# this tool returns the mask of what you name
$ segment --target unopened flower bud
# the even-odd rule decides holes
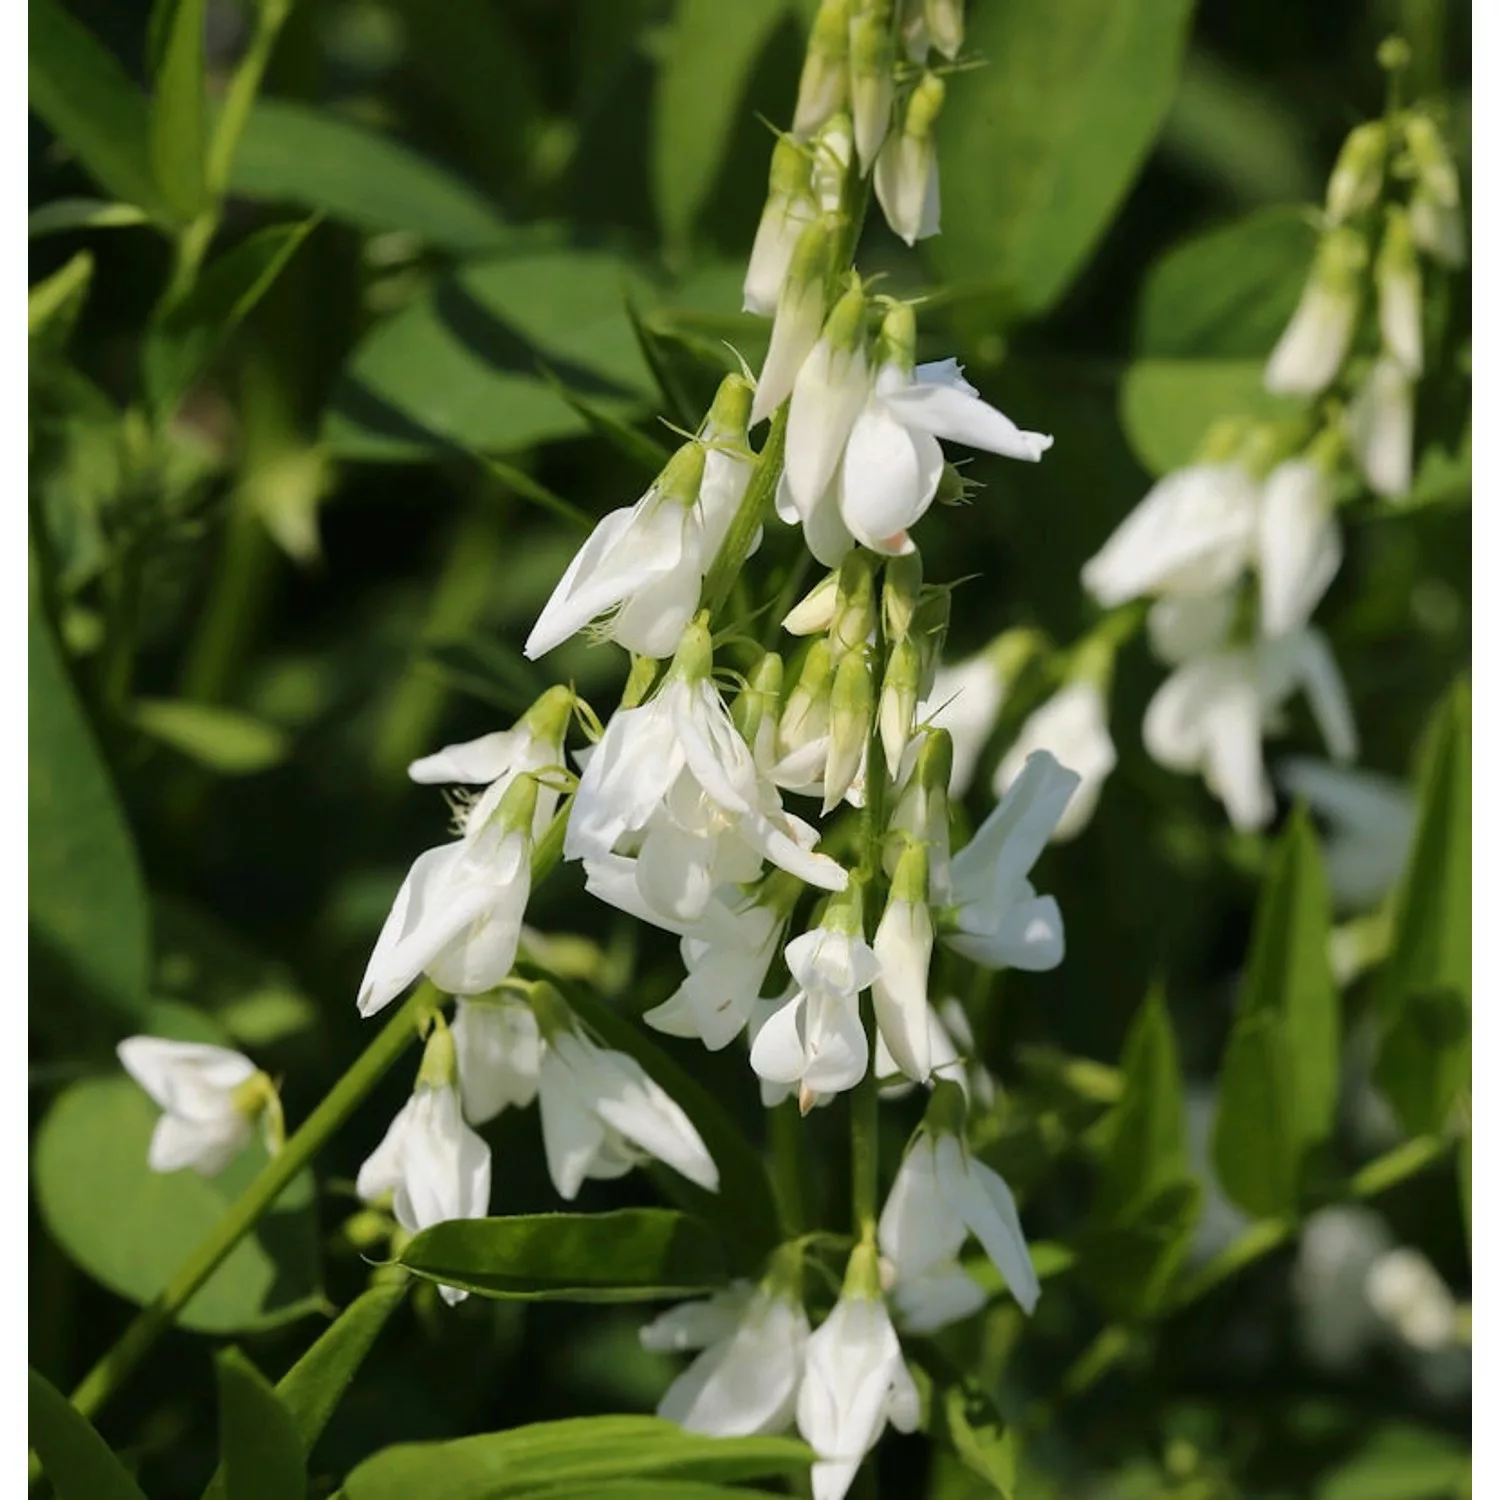
[[[951,61],[955,59],[962,48],[964,37],[964,0],[925,0],[926,27],[932,43],[942,55]]]
[[[838,595],[839,573],[835,571],[827,574],[787,615],[781,623],[784,630],[798,637],[824,633],[834,618]]]
[[[1364,239],[1356,230],[1344,228],[1331,231],[1322,240],[1312,272],[1295,311],[1269,359],[1264,376],[1265,389],[1275,394],[1309,396],[1318,394],[1332,381],[1346,357],[1358,314],[1361,286],[1369,257]]]
[[[921,596],[922,566],[920,552],[912,552],[886,560],[882,592],[882,612],[884,629],[887,639],[894,642],[903,640],[910,634]]]
[[[732,707],[731,716],[735,725],[750,748],[758,765],[767,765],[773,756],[776,720],[782,689],[784,670],[782,659],[777,653],[768,652],[763,654]]]
[[[850,553],[838,570],[835,609],[828,628],[831,647],[836,654],[863,650],[875,626],[875,576],[879,563],[873,555],[861,549]]]
[[[868,174],[889,130],[894,87],[894,48],[890,22],[891,0],[864,0],[859,12],[850,21],[849,60],[855,143],[863,173]]]
[[[808,225],[800,235],[777,307],[770,343],[750,415],[752,426],[771,414],[791,392],[797,373],[818,339],[827,311],[828,284],[833,268],[834,247],[840,227],[839,219],[826,214]]]
[[[894,774],[899,767],[913,732],[918,703],[920,699],[919,686],[921,663],[918,648],[909,636],[896,641],[891,648],[882,685],[879,709],[879,726],[887,764]]]
[[[935,936],[929,906],[929,854],[922,844],[908,844],[898,859],[888,902],[871,945],[881,964],[871,990],[881,1038],[902,1072],[918,1082],[926,1082],[932,1071],[932,1009],[928,995],[928,977]]]
[[[743,309],[764,316],[773,316],[800,233],[816,215],[817,208],[812,188],[812,158],[810,149],[788,136],[778,140],[772,156],[768,194],[752,248],[744,284]]]
[[[913,843],[926,847],[932,898],[941,905],[947,902],[950,893],[948,789],[952,771],[952,743],[946,730],[929,730],[920,737],[915,764],[891,816],[882,864],[888,876],[894,876],[906,847]]]
[[[1379,317],[1383,347],[1412,378],[1421,375],[1423,361],[1422,336],[1422,292],[1420,271],[1409,216],[1398,208],[1390,210],[1376,263]]]
[[[814,22],[801,74],[793,122],[793,133],[804,138],[809,137],[836,111],[845,105],[848,94],[848,61],[850,0],[822,0]]]
[[[449,1028],[441,1015],[436,1015],[427,1039],[417,1078],[418,1086],[434,1089],[456,1086],[458,1076],[455,1046]]]
[[[875,191],[891,230],[909,245],[940,232],[940,194],[934,127],[944,102],[945,86],[938,74],[926,73],[908,98],[899,131],[892,136],[876,163],[874,178]]]
[[[1453,159],[1435,122],[1427,115],[1415,114],[1405,119],[1404,143],[1417,179],[1410,206],[1412,235],[1417,245],[1435,260],[1450,268],[1462,267],[1467,257],[1459,178]]]
[[[1376,202],[1381,189],[1388,136],[1384,121],[1372,121],[1360,125],[1350,132],[1341,150],[1328,183],[1326,201],[1327,218],[1331,225],[1338,225],[1368,208]]]
[[[1404,495],[1411,486],[1414,397],[1411,379],[1393,356],[1384,353],[1375,362],[1345,413],[1346,431],[1350,449],[1363,476],[1377,494],[1392,498]]]
[[[833,658],[825,639],[817,639],[811,643],[794,684],[786,696],[777,731],[777,750],[783,757],[828,732],[833,675]]]
[[[810,190],[817,210],[824,213],[846,213],[850,208],[849,197],[851,166],[855,150],[852,121],[846,112],[838,111],[821,127],[811,147],[813,154],[810,175]]]
[[[900,0],[900,17],[896,27],[907,60],[920,66],[926,63],[931,44],[926,13],[926,0]]]
[[[713,666],[713,649],[712,638],[705,611],[698,614],[686,625],[669,671],[669,677],[689,682],[701,681],[711,675]]]
[[[883,319],[875,353],[875,363],[878,369],[890,364],[910,376],[915,368],[916,340],[916,325],[914,308],[909,303],[897,302],[889,306]]]
[[[824,781],[823,811],[825,815],[842,799],[859,773],[868,740],[874,708],[874,690],[869,662],[863,649],[844,654],[835,670],[831,703],[830,742]]]

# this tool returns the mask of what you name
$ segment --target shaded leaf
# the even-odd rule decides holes
[[[28,1369],[28,1439],[58,1500],[146,1500],[141,1490],[89,1421],[35,1369]]]
[[[290,748],[284,731],[236,708],[184,700],[140,699],[133,705],[133,720],[139,729],[156,740],[175,749],[211,771],[230,776],[247,775],[270,768],[285,759]]]
[[[149,960],[149,933],[145,895],[135,849],[109,780],[46,623],[33,610],[29,627],[28,670],[28,722],[29,926],[38,957],[65,983],[78,985],[125,1015],[138,1015],[144,1003]]]
[[[1471,1083],[1471,1010],[1468,996],[1451,988],[1431,988],[1412,991],[1384,1036],[1376,1066],[1376,1079],[1403,1124],[1414,1135],[1443,1132],[1454,1123],[1453,1117]]]
[[[1285,1023],[1276,1011],[1263,1010],[1241,1015],[1232,1032],[1221,1069],[1219,1103],[1212,1139],[1212,1160],[1225,1194],[1247,1211],[1261,1217],[1281,1217],[1294,1211],[1298,1195],[1302,1151],[1297,1130],[1295,1069]]]
[[[541,368],[543,376],[557,393],[585,422],[591,430],[615,451],[628,460],[647,477],[655,477],[671,456],[671,449],[648,433],[642,432],[604,410],[570,389],[543,364]]]
[[[94,267],[93,257],[89,251],[80,251],[49,277],[29,289],[28,298],[28,333],[33,348],[60,349],[66,342],[86,299]]]
[[[600,1214],[547,1214],[451,1221],[435,1225],[413,1238],[399,1255],[400,1264],[429,1279],[494,1297],[589,1302],[641,1301],[714,1289],[729,1280],[720,1241],[707,1226],[673,1210],[626,1209]]]
[[[83,198],[61,198],[43,205],[31,211],[27,223],[28,238],[36,238],[53,233],[82,229],[135,226],[149,222],[143,211],[134,205]]]
[[[343,1490],[349,1500],[448,1500],[496,1500],[542,1487],[582,1486],[641,1476],[726,1482],[805,1473],[813,1454],[797,1440],[775,1437],[712,1438],[689,1432],[655,1417],[604,1416],[534,1424],[507,1431],[445,1442],[397,1445],[374,1455],[348,1474]]]
[[[1321,1477],[1312,1490],[1313,1500],[1433,1500],[1460,1494],[1470,1475],[1470,1454],[1449,1434],[1407,1425],[1390,1424],[1377,1430],[1355,1455]]]
[[[1201,1209],[1202,1185],[1193,1178],[1166,1183],[1128,1217],[1086,1229],[1079,1242],[1079,1274],[1113,1318],[1142,1319],[1164,1306],[1191,1243]]]
[[[147,1168],[147,1147],[160,1112],[128,1076],[91,1079],[71,1086],[54,1101],[37,1133],[32,1166],[37,1203],[47,1230],[75,1263],[112,1291],[141,1305],[151,1301],[177,1272],[191,1247],[209,1233],[267,1160],[262,1145],[254,1140],[221,1174],[208,1180],[190,1169],[162,1175]],[[322,1305],[318,1282],[318,1242],[312,1175],[305,1171],[292,1181],[252,1235],[243,1240],[176,1318],[183,1327],[219,1335],[283,1324]]]
[[[977,1380],[951,1364],[935,1346],[924,1343],[914,1354],[911,1361],[919,1383],[925,1417],[923,1428],[935,1442],[949,1447],[971,1474],[981,1481],[985,1491],[1013,1500],[1016,1481],[1016,1456],[1014,1436]]]
[[[265,1377],[236,1349],[220,1350],[215,1357],[219,1402],[220,1451],[226,1500],[303,1500],[307,1487],[302,1445],[291,1415]]]
[[[985,68],[951,82],[938,133],[942,169],[943,233],[925,244],[930,259],[947,281],[989,281],[1010,294],[1021,314],[1038,315],[1059,300],[1095,247],[1143,163],[1171,103],[1192,13],[1192,0],[1011,0],[973,9],[965,51],[985,58]]]
[[[160,38],[159,62],[155,70],[154,89],[149,108],[148,145],[153,172],[162,196],[183,221],[191,221],[208,206],[209,198],[205,172],[206,138],[204,91],[204,34],[205,0],[159,0],[151,21]]]

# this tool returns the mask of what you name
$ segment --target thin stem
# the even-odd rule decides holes
[[[172,1323],[176,1315],[255,1226],[297,1174],[304,1169],[395,1062],[417,1034],[419,1022],[438,1000],[434,986],[424,981],[318,1105],[278,1155],[271,1159],[153,1302],[141,1311],[114,1346],[93,1366],[71,1395],[71,1403],[87,1417],[97,1412]]]
[[[781,1229],[785,1238],[792,1239],[804,1232],[806,1224],[801,1163],[801,1139],[800,1120],[794,1100],[788,1099],[768,1112],[772,1160],[771,1170]]]
[[[783,403],[774,416],[768,436],[758,456],[755,470],[705,581],[702,597],[703,606],[715,615],[721,610],[750,551],[754,537],[769,515],[784,461],[788,403]]]
[[[257,24],[247,49],[227,88],[207,152],[206,177],[210,192],[215,199],[221,198],[227,186],[233,159],[277,38],[291,8],[290,0],[261,0],[256,7]]]

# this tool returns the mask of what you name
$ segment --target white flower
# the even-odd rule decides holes
[[[929,696],[917,707],[918,720],[931,728],[947,730],[952,742],[952,769],[949,789],[954,797],[961,797],[971,784],[979,760],[999,718],[1006,694],[1006,683],[997,663],[987,651],[952,666],[938,667]]]
[[[806,1367],[797,1405],[797,1423],[802,1436],[820,1456],[812,1469],[813,1500],[843,1500],[865,1455],[876,1445],[887,1423],[904,1432],[914,1431],[919,1418],[919,1398],[883,1301],[877,1296],[857,1296],[845,1291],[826,1320],[808,1339]]]
[[[153,1130],[147,1162],[152,1171],[165,1173],[189,1166],[204,1177],[216,1175],[250,1141],[258,1108],[256,1103],[241,1104],[245,1085],[258,1075],[255,1065],[240,1053],[209,1044],[183,1042],[148,1036],[132,1036],[119,1043],[116,1050],[122,1066],[164,1112]]]
[[[862,172],[867,175],[889,131],[894,92],[894,50],[887,4],[883,15],[879,8],[861,8],[850,20],[849,73],[854,136]]]
[[[652,1351],[703,1350],[673,1383],[659,1402],[656,1414],[691,1431],[726,1437],[780,1433],[789,1426],[795,1413],[809,1331],[807,1316],[799,1302],[743,1281],[707,1299],[683,1304],[664,1313],[639,1331],[642,1345]]]
[[[768,194],[751,251],[744,284],[743,310],[764,316],[773,316],[799,235],[814,216],[817,209],[811,194],[809,153],[805,147],[790,137],[778,139],[772,155]]]
[[[671,923],[689,923],[702,914],[715,887],[755,879],[764,858],[811,884],[835,891],[847,884],[847,873],[834,861],[809,849],[817,832],[785,812],[773,784],[759,769],[706,671],[711,657],[706,626],[696,626],[685,635],[678,662],[696,653],[696,666],[674,669],[655,696],[641,707],[616,713],[586,763],[575,798],[564,843],[564,857],[599,862],[616,853],[635,856],[635,879],[641,902]]]
[[[819,1096],[851,1088],[863,1078],[869,1062],[868,1042],[859,1012],[859,993],[870,985],[880,968],[872,950],[859,935],[823,926],[806,932],[787,945],[784,959],[798,988],[761,1026],[751,1048],[751,1066],[761,1078],[773,1083],[799,1085],[799,1101],[804,1113]]]
[[[871,945],[878,969],[872,983],[872,995],[879,1036],[895,1063],[911,1079],[925,1083],[931,1074],[934,1060],[933,1012],[928,997],[928,981],[934,938],[929,902],[928,852],[921,844],[909,844],[899,859],[886,906]]]
[[[1327,643],[1317,631],[1306,629],[1243,648],[1217,651],[1186,662],[1163,683],[1149,704],[1143,725],[1143,742],[1154,759],[1170,769],[1201,773],[1210,790],[1223,801],[1232,823],[1240,830],[1256,829],[1269,821],[1275,805],[1263,765],[1261,745],[1265,731],[1276,726],[1279,710],[1300,686],[1307,694],[1310,708],[1333,757],[1348,760],[1356,753],[1357,741],[1346,691]]]
[[[827,312],[827,288],[838,221],[834,215],[824,215],[801,229],[777,304],[769,346],[757,385],[751,416],[752,426],[771,415],[791,392],[800,367],[816,343]]]
[[[874,177],[875,194],[892,231],[908,245],[940,233],[940,200],[939,173],[933,126],[943,103],[944,87],[941,77],[927,73],[910,96],[901,128],[890,136],[876,161]]]
[[[731,905],[720,895],[713,898],[700,919],[682,935],[681,952],[688,975],[671,997],[642,1016],[646,1023],[668,1035],[699,1038],[710,1051],[720,1050],[741,1033],[749,1019],[776,950],[784,920],[780,912],[749,897]]]
[[[1467,257],[1459,175],[1446,144],[1432,117],[1409,111],[1403,119],[1404,143],[1418,175],[1410,206],[1412,235],[1417,245],[1441,264],[1451,268],[1461,268]]]
[[[1053,832],[1053,842],[1067,841],[1079,834],[1093,816],[1104,783],[1118,760],[1108,727],[1108,707],[1096,682],[1081,679],[1068,683],[1026,720],[1015,743],[997,767],[993,788],[998,797],[1016,781],[1031,754],[1038,750],[1050,751],[1063,767],[1077,774],[1079,782]]]
[[[804,138],[812,134],[846,102],[848,88],[849,0],[822,0],[812,27],[800,77],[792,129],[794,137]]]
[[[1342,559],[1342,543],[1333,508],[1332,482],[1328,473],[1315,459],[1297,458],[1280,463],[1266,480],[1260,517],[1258,558],[1262,633],[1276,637],[1302,628],[1308,620],[1337,572]]]
[[[1320,244],[1316,262],[1292,317],[1269,358],[1264,375],[1265,389],[1276,394],[1313,397],[1329,385],[1345,359],[1355,328],[1359,309],[1361,280],[1369,257],[1362,235],[1356,230],[1342,227],[1326,234]]]
[[[1393,1242],[1387,1226],[1373,1210],[1361,1205],[1337,1205],[1316,1210],[1305,1221],[1290,1284],[1299,1312],[1299,1334],[1313,1360],[1323,1368],[1346,1371],[1381,1334],[1380,1322],[1365,1293],[1366,1275]]]
[[[560,1196],[572,1201],[586,1177],[611,1178],[623,1175],[645,1156],[655,1157],[705,1189],[717,1192],[720,1175],[702,1140],[682,1109],[627,1055],[600,1047],[565,1027],[548,1033],[541,1063],[539,1094],[545,1153],[550,1174]]]
[[[1040,1291],[1012,1194],[1001,1176],[970,1155],[955,1135],[920,1130],[901,1164],[880,1217],[878,1234],[881,1253],[896,1270],[892,1295],[908,1329],[927,1332],[976,1309],[967,1305],[953,1316],[945,1315],[974,1297],[955,1284],[955,1275],[973,1283],[958,1267],[955,1259],[968,1234],[973,1233],[1025,1313],[1032,1313]],[[906,1306],[902,1285],[914,1287],[913,1306]]]
[[[956,930],[945,933],[944,940],[951,949],[988,968],[1008,966],[1036,972],[1056,967],[1064,957],[1062,918],[1054,897],[1039,897],[1026,877],[1053,832],[1081,778],[1061,766],[1049,752],[1037,750],[971,840],[950,862]]]
[[[997,1096],[997,1085],[992,1075],[974,1055],[975,1041],[967,1016],[958,1000],[950,996],[937,1007],[928,1002],[927,1027],[931,1061],[930,1077],[955,1083],[967,1098],[972,1097],[983,1109],[992,1106]],[[900,1072],[886,1042],[884,1032],[877,1029],[875,1061],[877,1075],[881,1080],[881,1098],[900,1098],[911,1092],[916,1085]]]
[[[1245,468],[1233,463],[1195,464],[1160,478],[1081,571],[1083,585],[1100,605],[1108,609],[1148,594],[1199,595],[1215,592],[1231,583],[1248,563],[1253,548],[1258,508],[1258,489]]]
[[[1415,824],[1413,796],[1400,781],[1376,773],[1300,758],[1283,761],[1277,768],[1277,779],[1288,794],[1306,801],[1313,813],[1330,825],[1323,842],[1324,862],[1333,899],[1342,910],[1372,910],[1396,882],[1405,866]]]
[[[542,1049],[536,1018],[527,1004],[513,999],[459,1000],[451,1028],[464,1113],[471,1124],[483,1124],[510,1106],[525,1108],[536,1097]]]
[[[651,488],[632,506],[615,510],[603,518],[571,562],[525,642],[524,653],[531,660],[551,650],[594,621],[602,621],[598,634],[637,654],[656,658],[669,657],[698,606],[706,564],[702,522],[697,503],[705,465],[704,448],[694,440],[678,450]]]
[[[1395,358],[1384,353],[1377,359],[1351,401],[1345,415],[1346,432],[1355,461],[1371,488],[1381,496],[1400,497],[1411,488],[1414,411],[1414,390],[1409,377]]]
[[[447,1220],[485,1217],[489,1207],[491,1156],[489,1146],[464,1121],[457,1087],[452,1083],[430,1084],[419,1079],[415,1092],[393,1120],[384,1138],[362,1165],[355,1185],[361,1200],[375,1202],[390,1192],[396,1221],[411,1234]],[[440,1285],[441,1295],[451,1305],[463,1300],[467,1292]]]
[[[1385,1252],[1367,1271],[1364,1284],[1366,1295],[1375,1312],[1407,1343],[1421,1351],[1439,1350],[1453,1341],[1458,1311],[1450,1290],[1427,1257],[1412,1247],[1400,1247]]]
[[[524,826],[508,826],[499,812],[477,831],[419,856],[400,888],[371,955],[358,995],[359,1013],[368,1017],[383,1008],[424,971],[441,990],[457,995],[478,993],[495,987],[511,972],[530,888],[531,810],[527,805]],[[515,791],[534,790],[534,782],[517,782]]]
[[[1231,586],[1214,594],[1166,596],[1154,601],[1147,615],[1147,634],[1152,650],[1162,661],[1175,666],[1216,650],[1227,641],[1235,621],[1239,598],[1238,586]]]
[[[1421,278],[1410,218],[1401,210],[1391,210],[1376,263],[1379,319],[1383,347],[1413,379],[1421,375],[1423,365],[1422,294]]]

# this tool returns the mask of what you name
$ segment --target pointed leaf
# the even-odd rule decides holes
[[[348,1500],[490,1500],[557,1487],[590,1485],[636,1477],[723,1482],[805,1474],[813,1455],[803,1443],[784,1437],[707,1438],[652,1416],[604,1416],[533,1424],[508,1431],[444,1442],[405,1444],[388,1448],[360,1464],[345,1480],[344,1493]]]
[[[138,1016],[144,1006],[149,958],[149,929],[144,889],[131,836],[46,622],[33,610],[29,627],[28,672],[28,721],[29,923],[35,957],[60,984],[78,987],[127,1016]]]
[[[1212,1158],[1217,1176],[1227,1196],[1251,1214],[1277,1218],[1292,1213],[1297,1201],[1303,1152],[1295,1123],[1296,1095],[1295,1069],[1285,1025],[1278,1013],[1270,1009],[1241,1014],[1232,1031],[1221,1070],[1219,1104],[1212,1140]]]
[[[400,1264],[428,1279],[498,1298],[592,1302],[640,1301],[720,1288],[729,1279],[720,1242],[707,1226],[680,1213],[663,1209],[627,1209],[599,1214],[545,1214],[442,1222],[420,1233],[400,1252]]]
[[[937,1442],[948,1446],[969,1472],[981,1482],[983,1492],[1014,1500],[1016,1479],[1016,1448],[1013,1433],[977,1380],[950,1362],[938,1347],[925,1341],[915,1344],[908,1358],[923,1398],[924,1430]]]
[[[651,436],[638,430],[571,389],[543,363],[540,367],[543,377],[562,399],[582,417],[592,431],[647,476],[654,477],[664,466],[671,456],[671,450]]]
[[[205,171],[206,139],[204,92],[204,38],[205,0],[159,0],[151,22],[161,41],[149,114],[148,140],[152,169],[162,195],[182,220],[191,221],[209,205]]]
[[[307,1487],[302,1443],[290,1412],[265,1377],[239,1352],[232,1348],[217,1352],[215,1359],[219,1398],[220,1450],[226,1500],[303,1500]]]
[[[139,1487],[91,1424],[37,1370],[28,1369],[28,1439],[58,1500],[146,1500]]]
[[[214,355],[264,295],[318,221],[313,218],[299,223],[272,226],[255,232],[211,263],[185,298],[168,308],[148,331],[143,358],[143,373],[150,401],[161,412],[171,411],[207,367]]]
[[[1319,843],[1305,809],[1296,808],[1274,850],[1257,905],[1245,984],[1239,1003],[1242,1015],[1274,1010],[1282,1020],[1293,1066],[1296,1135],[1303,1150],[1327,1138],[1337,1103],[1340,1042],[1339,1000],[1328,957],[1332,909]]]
[[[1079,1242],[1079,1270],[1082,1278],[1112,1317],[1131,1320],[1148,1318],[1165,1304],[1190,1246],[1201,1210],[1203,1185],[1195,1179],[1185,1178],[1167,1183],[1134,1209],[1128,1219],[1111,1221],[1086,1230]]]
[[[1093,1211],[1101,1221],[1126,1218],[1166,1184],[1189,1175],[1182,1078],[1170,1018],[1161,990],[1154,987],[1130,1028],[1122,1059],[1123,1094],[1112,1118],[1108,1142],[1100,1169],[1100,1186]]]
[[[134,205],[84,198],[61,198],[45,204],[31,211],[27,223],[28,238],[36,238],[54,233],[83,229],[136,226],[149,222],[146,215]]]
[[[98,184],[114,197],[145,211],[161,224],[171,225],[180,221],[158,191],[148,151],[147,103],[114,56],[56,0],[29,0],[27,45],[29,68],[29,107],[70,147]]]
[[[1437,988],[1412,991],[1384,1036],[1376,1065],[1376,1079],[1404,1125],[1414,1135],[1444,1132],[1454,1125],[1454,1112],[1460,1108],[1471,1086],[1471,1010],[1468,998],[1455,989]]]
[[[86,250],[80,251],[49,277],[28,290],[28,332],[33,349],[58,350],[65,344],[86,298],[93,271],[93,256]]]

